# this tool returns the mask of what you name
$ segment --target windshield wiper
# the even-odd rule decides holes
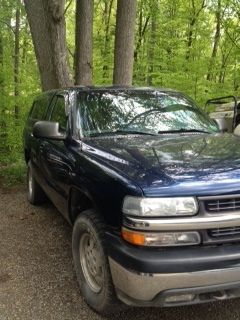
[[[117,129],[119,130],[104,132],[99,132],[90,134],[90,137],[94,137],[108,135],[114,135],[123,134],[127,135],[130,134],[147,135],[151,135],[155,136],[158,134],[154,133],[151,133],[142,131],[134,130],[125,130]]]
[[[159,134],[170,133],[195,133],[193,132],[199,133],[203,133],[210,134],[212,133],[204,130],[198,129],[189,129],[179,128],[181,129],[173,130],[168,130],[158,131]]]
[[[115,131],[112,133],[121,134],[132,134],[147,135],[157,135],[156,133],[152,133],[143,131],[133,130],[123,130],[119,129]]]

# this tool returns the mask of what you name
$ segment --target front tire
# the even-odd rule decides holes
[[[30,160],[28,164],[27,175],[27,194],[28,200],[31,204],[35,205],[39,205],[45,202],[46,198],[45,194],[40,186],[37,182],[33,175],[31,162]]]
[[[90,307],[99,313],[107,315],[120,310],[121,304],[119,300],[117,299],[113,285],[109,266],[105,248],[106,248],[105,239],[104,240],[105,229],[104,225],[100,218],[94,210],[87,210],[80,214],[75,222],[73,230],[72,242],[73,258],[76,272],[81,292],[87,303]]]

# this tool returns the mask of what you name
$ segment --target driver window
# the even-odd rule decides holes
[[[63,96],[57,96],[57,98],[51,115],[50,120],[50,121],[59,123],[59,129],[61,132],[65,132],[66,131],[67,123],[67,118],[65,110],[65,100]]]

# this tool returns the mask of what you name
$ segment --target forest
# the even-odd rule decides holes
[[[225,95],[240,96],[240,0],[104,0],[35,0],[0,0],[0,174],[8,176],[10,180],[22,179],[24,166],[22,150],[22,130],[34,96],[43,90],[75,84],[79,85],[97,85],[128,84],[138,86],[168,87],[182,91],[196,100],[201,108],[207,99]],[[128,58],[123,64],[120,58],[125,54]],[[119,18],[119,24],[115,23]]]

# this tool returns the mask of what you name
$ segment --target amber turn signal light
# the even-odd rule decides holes
[[[123,227],[121,231],[122,237],[123,239],[128,242],[135,245],[144,245],[145,243],[145,235],[141,233],[136,232],[131,230],[128,230],[124,228]]]

